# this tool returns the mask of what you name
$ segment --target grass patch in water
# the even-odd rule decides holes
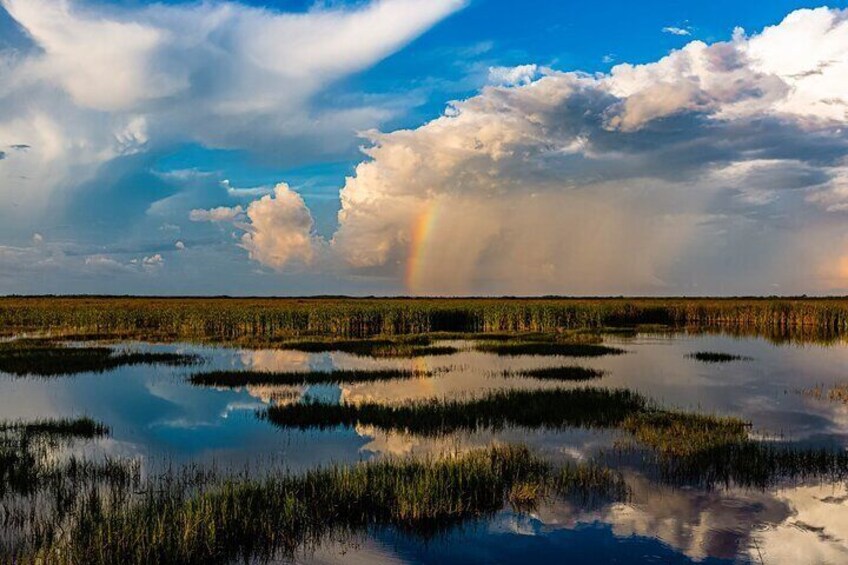
[[[119,474],[125,478],[126,470],[110,462],[94,463],[81,460],[74,456],[64,459],[55,457],[56,450],[77,441],[88,441],[108,435],[109,431],[107,427],[88,418],[41,420],[29,422],[0,422],[0,497],[10,493],[21,495],[33,494],[46,487],[65,496],[74,489],[73,485],[81,481],[106,478],[110,479]]]
[[[425,400],[396,405],[374,403],[350,404],[332,404],[309,402],[271,407],[262,415],[274,424],[285,427],[325,429],[340,426],[352,427],[358,424],[369,425],[388,430],[400,430],[421,435],[436,436],[459,431],[475,431],[481,429],[501,429],[508,426],[536,428],[593,427],[617,427],[631,414],[647,410],[647,400],[639,394],[625,390],[611,390],[590,388],[528,391],[516,390],[498,391],[478,399],[468,400]]]
[[[737,361],[750,361],[752,358],[743,356],[719,352],[714,352],[702,351],[689,354],[685,357],[705,363],[727,363]]]
[[[654,406],[642,395],[625,389],[577,388],[523,391],[519,390],[497,391],[477,399],[465,400],[444,400],[434,399],[391,405],[367,402],[359,404],[330,404],[318,402],[308,402],[269,407],[261,416],[278,426],[302,429],[316,428],[323,429],[363,425],[427,436],[441,436],[461,431],[498,430],[508,427],[539,429],[559,429],[570,427],[620,429],[639,444],[665,456],[687,456],[746,440],[749,424],[736,418],[664,410]]]
[[[267,562],[281,558],[289,559],[328,538],[341,539],[389,526],[411,535],[430,537],[462,523],[487,518],[509,504],[519,509],[531,508],[546,497],[582,498],[584,505],[595,499],[623,499],[628,493],[620,474],[588,465],[556,467],[532,454],[524,447],[500,446],[440,459],[398,459],[316,469],[300,476],[277,472],[262,479],[227,479],[197,486],[192,481],[168,480],[145,489],[139,500],[119,498],[117,503],[92,491],[62,538],[34,544],[21,554],[19,562],[82,563],[100,564],[115,563],[196,563]]]
[[[0,372],[22,377],[27,376],[45,377],[64,376],[93,372],[104,372],[125,366],[154,364],[174,366],[184,366],[199,363],[199,357],[192,355],[164,352],[148,352],[116,351],[109,347],[95,346],[70,347],[47,340],[31,340],[27,339],[8,342],[0,344]]]
[[[37,436],[55,438],[93,439],[107,435],[110,431],[106,426],[86,417],[72,419],[48,419],[25,422],[26,421],[0,421],[0,433],[7,433],[14,432],[28,437]]]
[[[495,354],[499,356],[554,356],[577,357],[598,357],[610,355],[619,355],[626,352],[621,349],[593,343],[538,342],[482,342],[473,347],[476,351]]]
[[[566,366],[562,367],[556,367],[520,370],[508,370],[495,375],[510,378],[521,378],[534,379],[546,381],[581,382],[589,381],[599,379],[605,376],[606,372],[602,370],[588,368],[577,366]]]
[[[622,429],[631,434],[638,443],[652,448],[663,455],[677,457],[684,457],[721,447],[742,442],[747,439],[749,425],[744,421],[737,418],[669,411],[654,410],[629,415],[622,424]]]
[[[292,350],[311,353],[336,352],[342,352],[364,357],[385,358],[411,358],[429,356],[442,356],[455,354],[459,351],[456,347],[433,345],[431,339],[426,336],[405,336],[390,339],[336,340],[306,340],[285,342],[277,346],[281,349]]]
[[[433,372],[413,370],[395,369],[384,369],[382,370],[348,370],[297,372],[230,371],[216,371],[194,374],[189,379],[192,384],[200,386],[229,387],[234,388],[252,385],[290,385],[331,384],[376,382],[401,379],[425,378],[434,376]]]
[[[767,489],[782,484],[795,485],[809,481],[819,484],[823,481],[834,483],[842,482],[848,478],[848,453],[844,449],[806,448],[789,444],[745,440],[733,442],[688,454],[684,457],[660,457],[658,461],[659,480],[668,484],[711,490],[718,487],[737,487]]]
[[[814,387],[805,389],[798,391],[801,395],[818,400],[822,400],[826,399],[833,402],[839,402],[848,404],[848,383],[840,383],[827,387],[821,384]]]

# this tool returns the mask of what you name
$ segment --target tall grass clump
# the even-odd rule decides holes
[[[577,382],[582,382],[596,380],[605,376],[606,372],[602,370],[595,369],[577,366],[565,366],[561,367],[550,367],[534,369],[518,370],[509,370],[494,374],[497,376],[511,378],[522,378],[546,381]]]
[[[271,407],[261,415],[276,425],[303,429],[314,428],[353,427],[358,424],[369,425],[388,430],[399,430],[422,435],[442,435],[460,431],[476,431],[482,429],[501,429],[508,426],[532,428],[597,427],[617,428],[629,415],[647,410],[647,400],[639,394],[626,390],[613,390],[590,388],[524,391],[520,390],[496,391],[478,399],[420,400],[398,405],[390,405],[370,402],[358,404],[329,404],[318,402],[306,402]]]
[[[0,372],[16,376],[31,376],[44,377],[67,376],[90,372],[106,372],[123,366],[144,365],[154,365],[183,366],[199,363],[198,356],[175,353],[166,353],[116,351],[108,347],[78,347],[68,346],[48,340],[34,340],[24,339],[0,343]]]
[[[328,538],[339,539],[390,526],[410,535],[428,537],[462,523],[488,517],[508,504],[523,509],[549,497],[564,496],[590,499],[622,499],[628,492],[619,474],[587,465],[554,466],[537,457],[523,447],[501,446],[438,459],[393,459],[350,466],[333,466],[295,475],[282,472],[260,479],[226,478],[196,487],[179,480],[162,482],[145,489],[140,498],[111,504],[93,491],[63,539],[33,548],[19,562],[110,564],[174,563],[197,564],[268,561],[293,558],[298,551],[307,551]]]
[[[306,385],[379,382],[383,381],[422,378],[428,378],[434,376],[436,372],[415,370],[395,369],[381,369],[379,370],[349,370],[284,372],[244,371],[213,371],[194,374],[189,377],[189,381],[194,385],[215,387],[234,388],[252,385],[285,385],[289,386]]]
[[[488,343],[484,342],[476,345],[475,350],[480,352],[491,353],[501,356],[554,356],[577,357],[598,357],[610,355],[619,355],[626,352],[622,349],[597,344],[585,343],[550,342],[500,342]]]
[[[389,339],[365,339],[353,340],[319,339],[288,341],[275,346],[280,349],[285,349],[312,353],[335,352],[342,352],[364,357],[385,358],[412,358],[430,356],[442,356],[456,354],[459,350],[455,347],[443,345],[433,345],[430,337],[422,336],[406,336]]]
[[[719,352],[702,351],[693,353],[687,355],[688,358],[705,363],[717,364],[720,363],[727,363],[737,361],[750,361],[751,358],[743,356]]]

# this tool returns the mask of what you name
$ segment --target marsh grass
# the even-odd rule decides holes
[[[0,544],[0,563],[40,562],[49,564],[49,559],[31,559],[31,548],[49,546],[65,536],[67,528],[84,510],[90,493],[107,493],[111,503],[136,491],[141,482],[140,467],[138,463],[107,458],[95,461],[80,458],[66,451],[71,446],[105,436],[109,432],[105,426],[86,418],[62,420],[41,420],[33,422],[3,422],[0,426]]]
[[[0,496],[9,492],[23,494],[35,492],[44,484],[55,481],[65,473],[72,472],[76,475],[89,475],[96,472],[94,465],[82,464],[79,460],[71,458],[65,465],[50,456],[58,448],[72,443],[76,440],[91,440],[105,436],[109,431],[107,427],[88,418],[41,420],[30,422],[0,422]]]
[[[334,352],[342,352],[364,357],[383,358],[410,358],[430,356],[442,356],[455,354],[459,351],[456,347],[441,345],[433,345],[431,337],[423,336],[401,336],[392,338],[347,340],[325,339],[318,339],[289,341],[278,344],[276,348],[313,353]]]
[[[621,349],[593,343],[549,342],[534,342],[497,342],[489,343],[485,342],[476,344],[474,348],[478,352],[490,353],[500,356],[554,356],[577,357],[597,357],[623,354],[627,352]]]
[[[152,365],[185,366],[200,363],[200,358],[193,355],[163,352],[148,352],[116,351],[109,347],[95,346],[69,346],[46,339],[22,339],[0,344],[0,372],[16,376],[52,377],[73,375],[91,372],[106,372],[123,366],[144,365]]]
[[[721,363],[727,363],[737,361],[749,361],[753,360],[749,357],[719,352],[702,351],[689,354],[685,357],[705,363],[710,363],[714,364]]]
[[[457,432],[496,431],[509,427],[536,429],[560,429],[569,427],[619,429],[636,443],[666,457],[687,457],[716,448],[747,441],[749,424],[737,418],[665,410],[657,407],[640,394],[624,389],[581,388],[559,389],[542,390],[510,390],[498,391],[476,399],[426,400],[393,405],[366,402],[358,404],[332,404],[309,402],[272,406],[259,415],[276,425],[301,429],[316,428],[322,429],[363,425],[426,436],[442,436]]]
[[[270,407],[261,415],[276,425],[303,429],[316,428],[352,427],[358,424],[428,436],[439,436],[459,431],[498,430],[508,426],[533,428],[596,427],[618,427],[628,415],[647,410],[647,401],[642,395],[626,390],[611,390],[592,388],[526,391],[520,390],[496,391],[478,399],[423,400],[397,405],[373,403],[349,404],[329,404],[317,402],[308,402]]]
[[[481,333],[559,333],[564,331],[645,325],[660,325],[679,328],[694,326],[746,331],[803,334],[803,339],[817,339],[848,330],[848,299],[778,298],[617,298],[595,299],[545,298],[460,299],[312,298],[271,299],[247,298],[241,299],[219,298],[9,297],[0,299],[0,328],[22,331],[50,331],[70,334],[125,335],[147,339],[206,339],[221,342],[254,338],[268,341],[313,336],[332,336],[340,339],[440,332]]]
[[[633,436],[638,443],[650,447],[665,456],[680,457],[687,457],[730,445],[735,445],[747,440],[750,424],[738,418],[670,411],[653,410],[629,415],[622,423],[621,428]]]
[[[287,385],[291,386],[321,384],[361,383],[433,377],[439,372],[398,369],[383,369],[379,370],[348,370],[293,372],[233,371],[214,371],[194,374],[189,377],[189,381],[193,384],[199,386],[226,387],[234,388],[252,385]]]
[[[509,370],[492,374],[495,376],[507,378],[523,378],[547,381],[576,382],[583,382],[600,379],[606,375],[606,371],[578,366],[564,366],[562,367],[555,367],[520,370]]]
[[[789,444],[745,440],[718,444],[711,448],[700,451],[691,451],[684,457],[671,457],[663,456],[654,462],[659,468],[659,481],[668,484],[711,490],[718,488],[736,487],[766,489],[780,485],[789,486],[811,482],[818,483],[838,483],[848,479],[848,452],[842,449],[806,448]]]
[[[104,436],[109,433],[108,427],[87,417],[72,419],[46,419],[31,421],[0,421],[0,434],[17,433],[24,437],[31,437],[35,436],[46,437],[53,439],[92,439]]]
[[[818,400],[826,400],[848,404],[848,383],[838,383],[828,387],[822,384],[816,385],[815,387],[804,389],[798,391],[801,395]]]
[[[627,487],[618,473],[588,465],[556,467],[532,454],[526,447],[498,446],[437,459],[391,459],[350,466],[335,466],[316,469],[299,476],[282,472],[259,479],[237,478],[159,481],[154,488],[144,488],[141,497],[113,497],[110,501],[93,489],[61,539],[35,544],[18,553],[20,563],[180,563],[264,562],[293,556],[299,551],[307,551],[327,538],[341,539],[388,526],[410,535],[429,538],[462,523],[487,518],[508,504],[518,509],[532,508],[548,497],[567,497],[587,504],[603,500],[621,500],[627,496]]]

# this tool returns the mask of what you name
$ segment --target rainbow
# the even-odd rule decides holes
[[[420,292],[422,272],[427,258],[428,241],[435,226],[438,213],[438,202],[430,201],[424,205],[413,223],[405,279],[407,289],[412,295]]]

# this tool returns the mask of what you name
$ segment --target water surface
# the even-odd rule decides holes
[[[504,388],[538,388],[568,386],[601,386],[637,390],[665,407],[742,417],[750,421],[756,437],[830,449],[848,448],[848,405],[799,394],[805,389],[848,382],[848,346],[840,342],[828,345],[778,345],[766,339],[723,335],[643,334],[629,338],[610,336],[605,341],[628,351],[624,355],[585,359],[557,357],[503,357],[474,351],[470,342],[448,342],[463,350],[454,355],[401,360],[379,360],[344,354],[125,343],[117,347],[137,350],[197,353],[206,360],[198,367],[133,366],[104,373],[45,379],[0,375],[0,413],[5,420],[88,416],[111,427],[111,435],[79,449],[91,456],[105,455],[138,458],[146,471],[193,462],[256,472],[281,466],[297,471],[329,463],[345,463],[389,456],[423,455],[502,442],[522,442],[552,458],[585,461],[610,453],[622,437],[615,431],[573,429],[558,431],[510,429],[428,438],[366,427],[300,431],[278,428],[256,416],[268,404],[317,398],[327,402],[394,402],[431,398],[468,398]],[[638,458],[605,458],[624,473],[633,492],[631,501],[591,507],[566,502],[548,503],[527,514],[505,509],[492,518],[469,524],[434,539],[422,540],[386,529],[344,546],[328,543],[301,559],[316,562],[469,562],[564,561],[587,564],[602,561],[682,563],[695,562],[848,563],[848,491],[843,484],[825,481],[779,484],[765,490],[733,487],[702,490],[665,484],[640,465]],[[186,377],[195,371],[218,369],[285,371],[383,368],[389,367],[437,371],[434,377],[371,383],[299,387],[251,386],[233,390],[190,386]],[[607,371],[605,378],[589,383],[569,384],[503,377],[505,371],[575,364]],[[751,358],[730,363],[706,364],[686,356],[697,351],[717,351]]]

